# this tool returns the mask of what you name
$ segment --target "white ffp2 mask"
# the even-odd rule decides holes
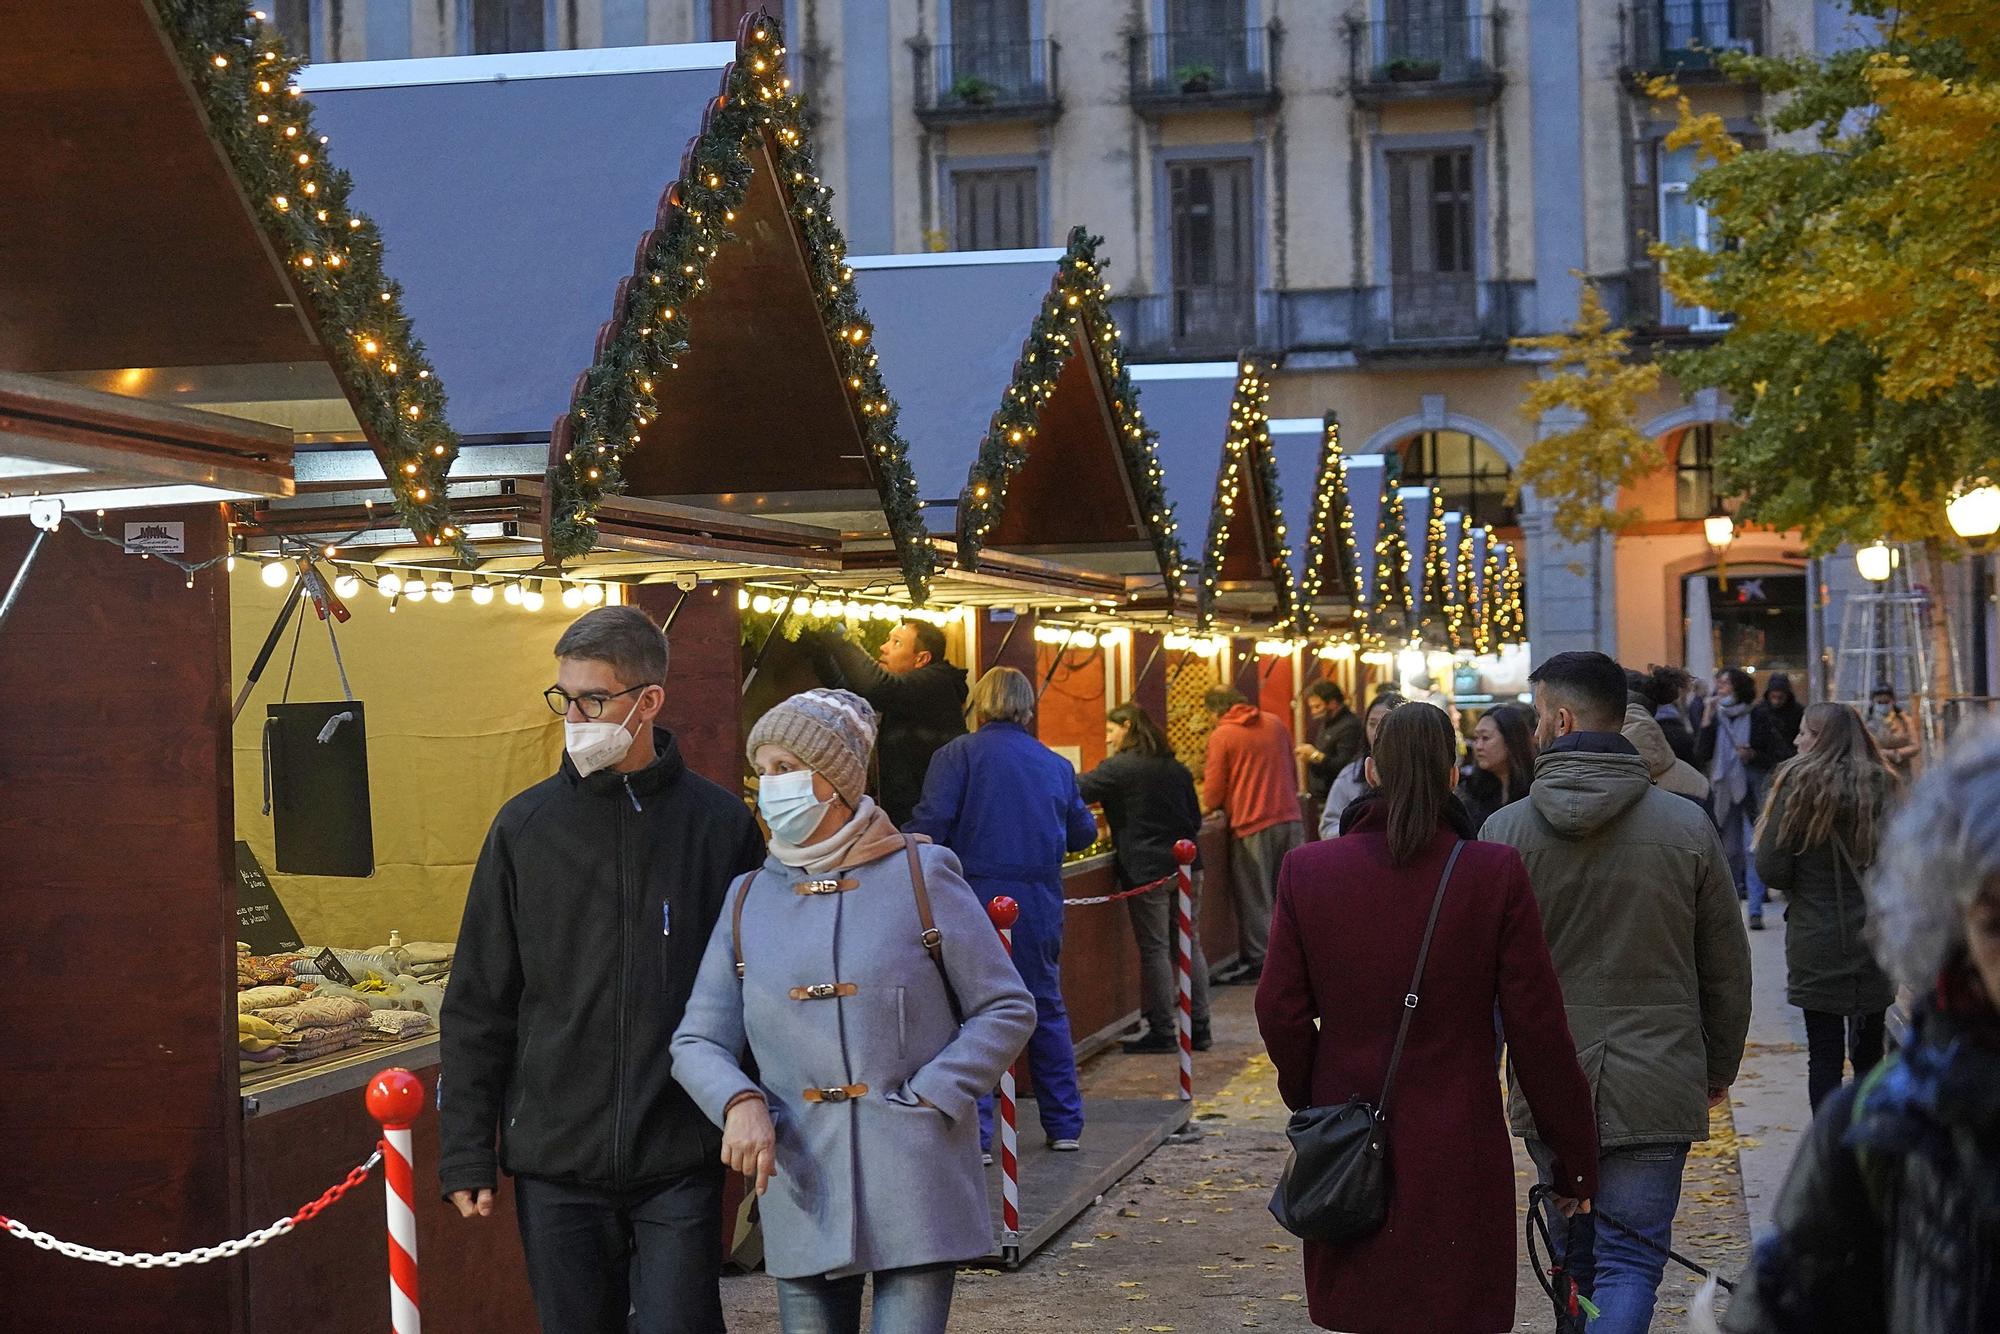
[[[636,712],[640,700],[636,699],[622,722],[599,720],[578,722],[565,720],[565,748],[581,778],[622,761],[634,743],[635,735],[625,727]]]

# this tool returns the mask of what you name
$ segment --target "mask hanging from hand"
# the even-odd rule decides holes
[[[566,748],[580,778],[622,761],[634,743],[635,735],[625,727],[636,712],[640,699],[635,699],[624,720],[619,722],[599,720],[579,722],[565,720],[565,740]]]
[[[759,780],[758,808],[774,838],[795,847],[804,845],[820,825],[829,803],[818,798],[814,790],[812,770],[799,770],[794,772],[766,775]]]

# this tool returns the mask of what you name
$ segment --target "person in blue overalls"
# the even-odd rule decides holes
[[[932,759],[919,805],[904,829],[925,835],[955,852],[982,904],[1002,895],[1016,899],[1021,910],[1013,935],[1013,958],[1022,979],[1036,998],[1038,1024],[1026,1048],[1039,1116],[1052,1151],[1076,1151],[1083,1128],[1083,1112],[1070,1025],[1061,990],[1059,964],[1063,925],[1062,863],[1066,852],[1087,849],[1097,838],[1096,821],[1081,798],[1074,769],[1026,730],[1035,713],[1035,691],[1026,677],[1014,668],[996,667],[980,678],[967,704],[974,731],[947,744]],[[982,1148],[991,1149],[991,1098],[980,1102]]]

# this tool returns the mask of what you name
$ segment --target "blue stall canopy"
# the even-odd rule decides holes
[[[1324,455],[1324,424],[1321,418],[1272,418],[1269,423],[1272,451],[1276,466],[1282,500],[1282,510],[1288,538],[1285,549],[1293,574],[1294,586],[1302,588],[1307,577],[1306,561]]]
[[[1357,605],[1364,609],[1372,607],[1376,596],[1377,582],[1377,546],[1385,493],[1384,479],[1388,460],[1382,455],[1358,455],[1347,458],[1347,473],[1349,500],[1354,520],[1354,534],[1357,551]]]
[[[588,365],[620,281],[634,270],[634,246],[650,228],[735,48],[730,42],[693,45],[325,64],[308,67],[299,80],[338,159],[355,177],[353,200],[382,228],[388,268],[403,285],[405,305],[450,391],[450,420],[468,443],[547,442],[553,421],[568,411],[577,373]]]

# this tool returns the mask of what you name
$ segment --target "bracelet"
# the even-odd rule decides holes
[[[725,1105],[724,1112],[725,1118],[734,1107],[746,1101],[754,1099],[766,1103],[768,1110],[768,1102],[764,1094],[755,1090],[747,1090],[737,1094]]]

